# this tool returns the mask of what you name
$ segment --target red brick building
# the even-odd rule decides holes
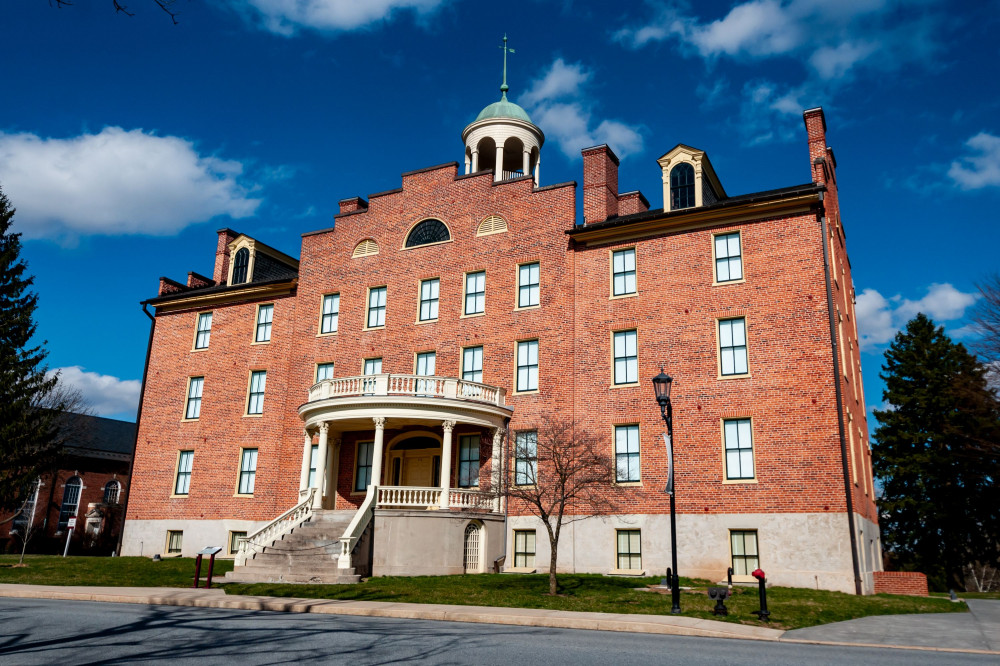
[[[607,145],[583,150],[583,224],[576,224],[576,182],[540,186],[541,129],[504,95],[465,129],[465,173],[455,162],[403,174],[400,188],[341,201],[334,228],[304,233],[299,260],[227,228],[219,232],[212,278],[190,273],[185,284],[161,277],[155,316],[123,553],[192,553],[207,545],[222,545],[239,560],[235,578],[246,580],[347,580],[351,574],[421,574],[488,570],[501,556],[504,569],[527,572],[548,561],[548,542],[537,519],[497,499],[492,489],[526,480],[537,464],[529,454],[542,418],[554,413],[604,437],[618,470],[608,490],[618,509],[566,526],[558,556],[566,571],[661,574],[669,565],[670,539],[663,424],[648,381],[663,366],[673,379],[679,568],[682,574],[720,580],[732,566],[738,579],[760,566],[775,584],[870,592],[881,560],[854,313],[854,295],[837,195],[836,166],[820,108],[804,112],[809,160],[804,184],[745,195],[729,196],[704,152],[681,144],[659,158],[665,206],[653,210],[640,192],[619,193],[617,157]]]

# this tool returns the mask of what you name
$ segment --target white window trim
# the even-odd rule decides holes
[[[529,339],[517,340],[514,343],[514,353],[513,394],[518,395],[536,394],[540,392],[541,378],[541,352],[540,337],[527,338]],[[535,342],[537,346],[538,363],[536,369],[537,374],[536,379],[536,387],[533,389],[528,389],[522,390],[518,389],[518,375],[520,367],[518,353],[521,344]]]
[[[339,290],[334,292],[328,292],[320,295],[320,303],[317,333],[316,337],[336,336],[339,332],[341,301]],[[325,300],[329,296],[338,296],[337,322],[337,326],[335,330],[324,333],[322,329],[323,325]]]
[[[388,292],[387,285],[380,285],[372,287],[368,287],[366,291],[364,314],[364,325],[363,330],[380,330],[385,329],[386,325],[388,310]],[[383,324],[369,327],[371,305],[370,304],[371,292],[378,289],[385,289],[385,304],[383,314]]]
[[[639,295],[638,264],[638,250],[636,245],[626,247],[622,247],[609,249],[608,254],[609,298],[611,300],[636,297]],[[614,292],[614,254],[617,252],[622,252],[632,250],[635,258],[636,269],[635,270],[635,291],[617,295]]]
[[[269,344],[273,338],[274,318],[275,313],[274,302],[267,303],[260,303],[256,305],[254,318],[254,322],[251,337],[251,345],[262,345]],[[260,323],[259,320],[261,307],[271,306],[271,335],[267,340],[259,341],[257,339],[257,331]]]
[[[728,380],[752,378],[750,352],[750,319],[746,313],[739,313],[737,314],[719,316],[715,317],[714,322],[715,354],[717,362],[717,380]],[[724,375],[722,372],[722,353],[720,333],[720,326],[721,322],[736,319],[744,319],[744,332],[746,340],[747,354],[747,372],[742,374],[734,374]]]
[[[711,266],[712,274],[712,286],[725,286],[746,283],[746,265],[743,238],[743,228],[714,232],[710,237],[712,262]],[[735,280],[719,281],[717,271],[716,240],[717,236],[723,236],[732,234],[735,233],[739,234],[740,246],[740,254],[742,273],[742,278]]]
[[[537,309],[541,308],[542,292],[541,286],[542,280],[541,262],[539,259],[518,262],[515,267],[515,287],[514,310],[517,311]],[[520,275],[521,267],[530,265],[538,265],[538,271],[539,275],[538,288],[539,293],[538,300],[538,304],[534,305],[520,306],[520,289],[521,291]]]
[[[626,388],[640,386],[641,382],[638,369],[639,361],[639,351],[640,347],[639,343],[638,328],[634,328],[613,329],[610,333],[610,361],[611,379],[609,388],[614,389]],[[635,382],[623,383],[616,383],[615,370],[615,365],[617,357],[615,355],[615,336],[620,333],[626,333],[629,332],[635,332],[636,336],[636,355],[637,379]]]
[[[441,277],[424,277],[417,281],[417,311],[415,323],[417,325],[429,324],[439,321],[441,308],[440,297]],[[438,280],[438,296],[437,300],[438,310],[437,316],[429,319],[421,319],[422,308],[423,302],[422,298],[423,294],[423,283]]]
[[[742,413],[735,415],[728,415],[719,419],[722,456],[722,483],[725,485],[735,485],[758,484],[758,467],[756,458],[757,448],[757,440],[755,420],[749,413]],[[751,432],[751,454],[754,473],[753,477],[734,479],[728,479],[727,456],[725,426],[726,421],[737,421],[739,420],[749,420]]]
[[[621,487],[639,487],[643,485],[642,465],[644,456],[643,451],[641,431],[641,424],[638,422],[627,422],[623,423],[614,423],[611,427],[611,458],[613,462],[615,471],[613,485]],[[617,428],[636,427],[639,439],[639,478],[636,480],[618,481],[617,459]]]

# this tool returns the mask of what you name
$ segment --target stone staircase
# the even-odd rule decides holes
[[[338,558],[341,546],[339,540],[357,511],[316,510],[310,519],[271,545],[260,549],[243,565],[226,574],[224,582],[256,583],[260,582],[281,583],[309,583],[322,584],[359,582],[361,577],[353,569],[338,569]]]

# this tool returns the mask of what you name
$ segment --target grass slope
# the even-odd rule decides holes
[[[0,583],[60,585],[154,587],[190,587],[194,584],[195,558],[170,558],[156,563],[145,557],[68,557],[37,555],[30,555],[25,558],[26,567],[16,567],[18,556],[0,556]],[[233,568],[233,560],[216,560],[213,575],[213,583]],[[203,562],[201,574],[203,581],[207,574],[208,560],[207,556]]]

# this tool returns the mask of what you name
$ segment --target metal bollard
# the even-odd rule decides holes
[[[766,582],[765,573],[760,569],[755,569],[751,575],[758,580],[759,587],[760,609],[755,611],[751,611],[751,614],[758,615],[759,619],[763,621],[769,621],[769,611],[767,607],[766,592]]]
[[[727,570],[727,586],[731,588],[732,586],[732,581],[733,569],[734,568],[730,567]]]

